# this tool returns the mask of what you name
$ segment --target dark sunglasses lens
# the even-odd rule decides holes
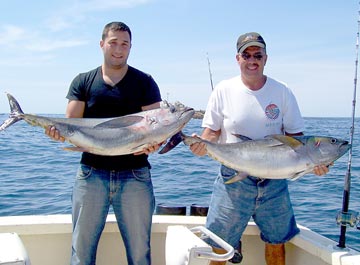
[[[242,53],[241,55],[244,60],[248,60],[249,59],[253,56],[256,60],[260,60],[264,57],[262,56],[264,55],[260,54],[251,55],[247,53]]]
[[[261,60],[263,57],[263,55],[261,54],[256,54],[252,56],[257,60]]]
[[[246,53],[242,53],[241,55],[244,60],[248,60],[251,56],[250,54]]]

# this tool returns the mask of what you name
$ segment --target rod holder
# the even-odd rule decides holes
[[[339,211],[336,218],[336,221],[338,225],[345,226],[355,227],[360,230],[360,224],[359,226],[360,218],[359,213],[354,211],[351,211],[351,210],[347,212]]]

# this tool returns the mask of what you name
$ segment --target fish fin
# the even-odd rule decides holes
[[[114,128],[127,127],[135,124],[138,123],[144,119],[144,117],[136,115],[126,115],[128,116],[119,117],[111,119],[105,122],[99,124],[94,127],[95,128],[105,128],[103,127],[110,128]]]
[[[248,174],[244,172],[238,172],[235,176],[225,182],[225,184],[230,184],[234,183],[238,181],[241,181],[247,177],[248,177]]]
[[[201,143],[199,142],[208,143],[208,141],[203,139],[199,136],[195,134],[191,136],[188,136],[184,134],[181,131],[182,139],[183,137],[183,142],[185,145],[190,146],[195,143]]]
[[[167,142],[158,152],[160,154],[164,154],[168,152],[178,145],[184,138],[184,134],[180,131],[171,137]]]
[[[232,134],[241,140],[242,141],[248,141],[252,140],[252,139],[246,136],[238,134]]]
[[[18,102],[11,94],[7,93],[6,94],[7,96],[9,101],[10,109],[10,114],[8,119],[3,122],[0,126],[0,131],[5,129],[11,125],[23,119],[22,116],[24,113],[21,108]]]
[[[7,119],[0,125],[0,131],[4,130],[11,125],[22,119],[23,118],[16,117],[12,117]]]
[[[305,145],[300,141],[299,140],[289,136],[279,134],[277,135],[270,135],[265,138],[272,138],[277,140],[284,144],[289,146],[293,149],[295,149],[300,146],[301,146]]]
[[[62,149],[66,151],[70,151],[81,152],[87,152],[89,151],[81,147],[71,146],[68,147],[63,147]]]
[[[134,147],[130,149],[130,153],[133,154],[137,153],[138,152],[143,152],[140,150],[142,150],[148,146],[148,144],[144,144],[146,143],[135,146]]]
[[[11,114],[24,114],[24,113],[21,108],[19,103],[18,102],[11,94],[7,93],[6,94],[8,98],[11,111]]]
[[[299,172],[290,177],[289,180],[294,181],[305,175],[307,173],[306,171],[303,171]]]

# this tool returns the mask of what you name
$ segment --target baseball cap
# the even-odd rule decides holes
[[[248,32],[250,33],[246,33],[240,36],[237,41],[237,51],[238,53],[242,53],[245,49],[251,46],[256,46],[267,49],[266,48],[266,44],[264,40],[260,34],[255,32]]]

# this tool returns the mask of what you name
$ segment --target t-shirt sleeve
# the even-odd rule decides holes
[[[202,127],[211,129],[212,130],[217,131],[221,129],[221,125],[223,120],[221,104],[221,99],[218,87],[215,87],[210,96],[205,113],[203,119],[202,123]]]
[[[283,121],[284,131],[291,134],[294,133],[304,132],[304,121],[301,114],[297,101],[294,95],[291,91],[290,88],[287,92],[285,107],[285,112],[283,117]]]
[[[86,101],[86,96],[84,92],[84,79],[81,74],[78,74],[73,80],[70,85],[67,96],[66,97],[67,99],[72,100]]]
[[[157,84],[151,75],[147,75],[145,89],[144,88],[143,106],[150,105],[154,103],[158,102],[162,100],[160,90]]]

